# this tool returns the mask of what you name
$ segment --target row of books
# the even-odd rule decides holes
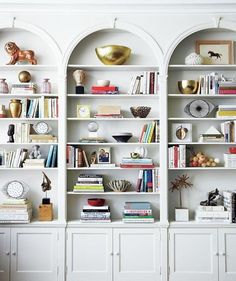
[[[32,217],[32,203],[26,199],[20,199],[8,198],[4,200],[3,199],[3,203],[0,206],[0,223],[28,223],[31,221]]]
[[[48,152],[47,159],[27,159],[29,155],[29,153],[28,149],[24,148],[18,148],[14,151],[8,151],[4,150],[0,151],[0,166],[3,168],[27,168],[42,167],[40,168],[47,167],[45,168],[53,167],[57,167],[57,145],[51,145]]]
[[[175,146],[170,146],[168,149],[168,156],[169,168],[182,168],[186,167],[186,145],[173,145]]]
[[[132,76],[128,91],[128,94],[132,95],[141,94],[157,94],[158,92],[158,77],[159,73],[156,71],[145,71],[141,74]]]
[[[154,218],[152,213],[151,204],[148,202],[125,202],[123,213],[123,222],[126,223],[152,223],[154,222]]]
[[[135,190],[138,192],[159,192],[160,188],[159,187],[160,180],[159,182],[159,175],[158,170],[154,169],[150,170],[140,170],[139,173],[137,182]]]
[[[76,192],[104,192],[103,180],[103,176],[101,175],[96,175],[80,174],[77,181],[74,186],[73,191]]]
[[[58,116],[58,98],[46,98],[43,96],[39,98],[25,99],[21,100],[22,104],[22,110],[21,117],[24,118],[57,118]]]
[[[106,95],[106,94],[110,95],[114,95],[119,94],[119,90],[117,86],[92,86],[91,89],[91,93],[95,95],[97,94],[101,95],[102,94]]]
[[[218,109],[216,113],[216,117],[219,118],[225,118],[229,117],[230,118],[235,116],[236,118],[236,106],[234,105],[220,105],[219,104]]]
[[[196,211],[196,215],[195,217],[196,221],[201,222],[230,222],[230,212],[222,205],[218,205],[220,206],[198,206],[198,207]]]
[[[229,222],[234,223],[236,223],[236,191],[234,190],[235,191],[228,190],[224,190],[223,193],[223,204],[226,209],[229,213]]]
[[[85,205],[84,207],[83,205],[83,210],[81,212],[81,217],[80,221],[83,223],[104,223],[111,222],[111,217],[110,208],[108,205],[100,206],[95,206]]]
[[[67,145],[66,152],[66,160],[67,166],[68,168],[79,167],[89,167],[90,165],[89,161],[88,160],[87,156],[84,150],[83,150],[78,147],[70,145]]]
[[[37,85],[34,83],[31,82],[27,83],[13,83],[11,87],[11,94],[35,94],[37,90]]]
[[[152,159],[150,158],[137,158],[123,157],[120,166],[122,168],[142,168],[147,169],[152,168],[150,169],[154,168],[154,164]]]
[[[236,120],[232,120],[234,121],[228,121],[221,123],[221,130],[224,136],[224,141],[227,142],[235,142],[236,140]]]
[[[144,143],[159,142],[160,130],[159,123],[158,121],[154,121],[148,124],[145,124],[142,129],[142,131],[138,141],[140,142],[138,143]]]

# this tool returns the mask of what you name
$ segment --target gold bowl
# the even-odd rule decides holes
[[[182,81],[178,81],[178,85],[179,91],[183,94],[196,94],[198,89],[199,83],[198,81],[194,80],[180,80]]]
[[[95,48],[95,49],[97,56],[102,63],[106,65],[120,65],[124,63],[129,58],[131,51],[131,49],[125,46],[117,45],[106,45],[108,46],[104,46]]]

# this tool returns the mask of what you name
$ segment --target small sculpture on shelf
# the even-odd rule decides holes
[[[31,80],[31,74],[27,71],[21,71],[20,73],[19,71],[18,78],[21,83],[29,83]]]
[[[188,65],[199,65],[203,64],[204,60],[204,59],[200,54],[194,53],[190,53],[189,55],[185,57],[185,64]]]
[[[29,157],[31,159],[40,159],[41,157],[41,153],[39,149],[40,147],[39,145],[35,145],[32,147],[32,151],[30,152]]]
[[[46,193],[46,197],[42,199],[42,204],[40,204],[39,209],[39,220],[42,221],[51,221],[53,218],[53,206],[51,202],[50,203],[50,198],[47,197],[47,191],[52,190],[51,181],[48,177],[43,171],[43,181],[41,185],[42,189],[42,191]]]
[[[8,128],[8,132],[7,133],[9,137],[8,143],[14,143],[14,139],[15,129],[15,125],[13,124],[9,124]]]
[[[86,76],[84,71],[82,70],[75,70],[73,73],[73,77],[76,83],[76,94],[84,94],[84,86],[85,78]]]
[[[216,189],[211,191],[208,193],[208,197],[207,200],[202,201],[201,200],[200,205],[205,206],[216,206],[222,203],[221,200],[222,202],[222,195],[220,195],[219,191],[216,187]]]
[[[6,65],[13,65],[17,63],[17,62],[21,62],[26,61],[31,64],[36,65],[37,63],[34,52],[31,50],[22,50],[13,42],[7,42],[5,45],[5,49],[8,54],[9,54],[11,58],[8,64]]]
[[[109,189],[115,192],[124,192],[128,190],[132,187],[132,185],[129,181],[125,180],[112,180],[107,184],[109,185],[107,185]]]

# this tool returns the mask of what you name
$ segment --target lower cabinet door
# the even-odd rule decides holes
[[[67,232],[67,281],[112,281],[112,229],[88,228],[80,228],[78,229],[68,228]]]
[[[218,258],[217,235],[217,229],[184,229],[169,229],[170,236],[169,247],[169,280],[172,281],[218,281]]]
[[[45,229],[39,228],[11,228],[11,281],[56,281],[57,279],[57,231],[56,229],[44,228]]]
[[[0,228],[0,280],[3,281],[9,281],[10,254],[10,229],[8,228]]]
[[[219,280],[226,281],[235,281],[236,279],[236,229],[224,228],[226,229],[219,229],[219,233],[218,231],[219,237],[219,276],[220,276]]]
[[[156,281],[160,280],[160,255],[161,251],[160,246],[160,233],[159,229],[145,228],[122,228],[118,229],[114,229],[114,281]]]

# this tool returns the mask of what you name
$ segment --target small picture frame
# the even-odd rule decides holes
[[[173,123],[172,126],[172,135],[171,133],[172,138],[172,142],[180,142],[178,143],[185,142],[192,142],[192,124],[190,123]]]
[[[233,41],[229,40],[197,40],[195,45],[195,49],[196,53],[201,55],[204,59],[204,60],[203,64],[210,65],[224,65],[233,64],[234,62],[234,55],[233,57],[234,51],[234,46]]]
[[[88,105],[84,105],[78,104],[77,107],[77,117],[80,118],[90,118],[90,106]]]
[[[97,162],[98,164],[102,164],[111,163],[111,152],[110,147],[100,147],[98,151],[97,152]]]

